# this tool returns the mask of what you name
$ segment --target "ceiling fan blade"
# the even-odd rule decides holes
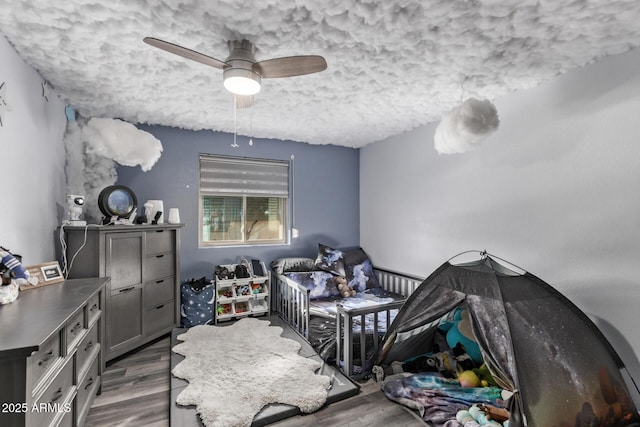
[[[253,65],[255,70],[264,78],[276,78],[297,76],[319,72],[327,69],[327,64],[325,60],[322,56],[312,55],[296,56],[277,58],[261,61]]]
[[[211,66],[215,68],[222,69],[227,66],[224,62],[219,60],[181,46],[152,37],[145,37],[142,41],[152,46],[166,51],[179,56]]]

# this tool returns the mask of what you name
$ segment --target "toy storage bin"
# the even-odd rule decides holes
[[[234,311],[236,315],[241,315],[250,314],[251,310],[250,310],[248,301],[235,301],[234,304]]]
[[[210,324],[214,322],[214,307],[215,289],[212,283],[207,284],[202,288],[199,287],[203,284],[202,279],[199,280],[191,279],[181,283],[180,288],[181,305],[180,306],[180,319],[181,327],[188,328],[198,325],[205,324]]]
[[[250,284],[251,291],[251,295],[255,297],[264,297],[268,295],[268,288],[266,282],[266,278],[254,278]]]
[[[217,305],[217,312],[216,310],[217,319],[232,318],[235,314],[233,304],[232,302],[226,303],[218,302]]]
[[[249,307],[252,313],[256,313],[267,312],[268,310],[268,305],[265,299],[252,299],[250,300],[249,301]]]
[[[238,284],[248,284],[252,279],[251,277],[243,278],[239,278],[235,277],[235,274],[229,274],[233,277],[224,278],[226,277],[218,277],[215,273],[214,269],[214,277],[219,286],[223,287],[226,286],[230,286]],[[217,266],[221,268],[226,268],[229,273],[234,273],[237,265],[237,264],[225,264]]]
[[[235,284],[233,287],[236,300],[244,300],[248,299],[252,297],[252,293],[250,285],[248,281],[247,283],[239,284]]]
[[[235,296],[234,290],[233,287],[225,287],[223,288],[218,288],[217,290],[217,294],[216,298],[219,303],[229,303],[233,301]]]
[[[234,320],[247,316],[263,316],[269,312],[269,285],[270,277],[268,272],[264,267],[261,271],[267,273],[262,276],[253,276],[253,269],[247,268],[250,277],[235,278],[235,273],[237,265],[251,266],[247,261],[243,260],[237,264],[222,264],[214,267],[216,308],[214,322]]]

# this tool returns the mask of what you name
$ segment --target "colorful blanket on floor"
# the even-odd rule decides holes
[[[501,394],[502,389],[494,387],[468,388],[463,388],[457,380],[445,378],[431,372],[415,374],[386,382],[383,387],[383,391],[388,399],[404,405],[418,411],[424,420],[436,427],[442,427],[459,426],[456,420],[456,415],[459,410],[467,409],[474,404],[482,403],[489,404],[499,407],[504,407],[505,403],[502,399]]]

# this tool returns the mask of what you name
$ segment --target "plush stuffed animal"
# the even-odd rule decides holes
[[[485,413],[487,419],[496,422],[504,424],[510,419],[510,414],[508,410],[503,408],[499,408],[491,405],[485,404],[479,404],[478,406],[481,411]]]
[[[8,304],[16,300],[19,294],[19,286],[16,282],[12,280],[9,284],[5,285],[0,285],[0,305]]]
[[[447,321],[443,321],[439,326],[442,331],[446,331],[446,340],[449,346],[453,348],[460,344],[464,347],[465,351],[478,366],[482,364],[483,360],[479,346],[476,341],[472,329],[470,316],[467,309],[457,308],[454,313],[453,320]]]
[[[488,368],[486,364],[482,364],[479,368],[474,368],[472,371],[477,375],[481,382],[482,387],[486,387],[490,386],[497,387],[498,385],[494,379]]]
[[[27,284],[29,283],[29,275],[28,273],[21,263],[18,255],[17,257],[10,253],[7,249],[0,247],[0,274],[1,278],[0,291],[0,305],[8,304],[16,300],[19,294],[19,289],[20,285]]]
[[[15,256],[9,252],[6,248],[0,246],[0,273],[2,273],[3,285],[11,279],[15,279],[18,285],[25,285],[29,283],[29,275],[26,269],[22,265],[19,258],[21,258],[19,255]]]
[[[493,420],[487,418],[486,414],[475,404],[467,410],[459,410],[456,416],[456,420],[465,427],[503,427],[503,425]]]
[[[345,277],[343,276],[337,276],[336,279],[337,287],[342,297],[347,298],[347,297],[351,297],[356,295],[356,291],[351,287],[349,286]]]

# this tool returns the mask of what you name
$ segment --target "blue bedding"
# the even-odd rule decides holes
[[[407,299],[402,295],[387,291],[378,286],[368,288],[363,287],[352,297],[343,298],[337,289],[336,276],[328,272],[315,270],[306,272],[289,272],[279,275],[280,280],[289,280],[309,290],[309,308],[310,320],[308,340],[322,358],[330,362],[335,362],[336,348],[336,328],[337,304],[351,309],[369,308],[397,301],[403,301]],[[354,316],[352,327],[354,332],[353,336],[354,366],[356,370],[365,365],[367,372],[370,367],[375,356],[375,352],[373,335],[376,330],[374,326],[374,313],[365,315],[365,331],[366,361],[356,360],[360,354],[360,346],[361,316]],[[388,324],[392,322],[399,310],[391,310],[388,323],[385,311],[379,312],[377,322],[377,330],[378,339],[382,338],[387,329]]]
[[[340,305],[352,309],[372,307],[406,299],[403,295],[387,291],[380,287],[366,288],[357,292],[355,296],[343,298],[337,288],[334,275],[323,271],[312,271],[310,272],[292,272],[283,274],[287,279],[293,281],[309,290],[310,303],[309,308],[310,315],[328,319],[335,319],[337,314],[336,306]],[[386,315],[380,314],[378,318],[378,332],[385,332],[387,325]],[[368,333],[373,332],[373,313],[365,316],[365,328]],[[358,315],[354,322],[354,330],[360,331],[360,319]],[[394,309],[391,313],[390,323],[398,312]]]
[[[354,296],[344,298],[340,296],[335,296],[327,298],[310,299],[310,314],[327,317],[335,318],[337,312],[336,305],[340,305],[352,309],[372,307],[406,299],[402,295],[387,291],[381,288],[372,288],[358,293]]]

